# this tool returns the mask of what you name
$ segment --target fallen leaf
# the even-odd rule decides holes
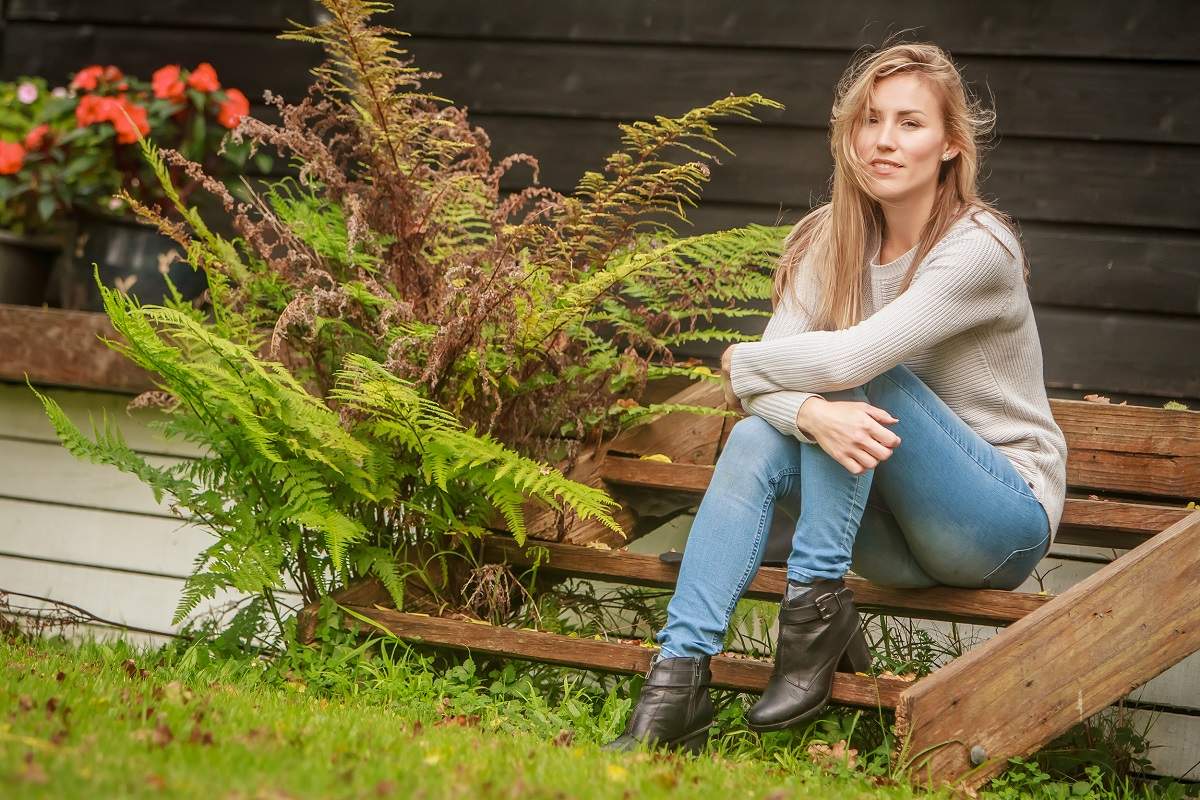
[[[574,732],[569,729],[561,729],[551,742],[556,746],[563,747],[569,746],[573,743],[574,737]]]
[[[1083,397],[1083,400],[1095,403],[1107,404],[1111,403],[1110,398],[1097,394],[1088,394]]]
[[[640,456],[638,460],[643,460],[664,463],[673,463],[672,459],[668,456],[660,453],[648,454]]]
[[[18,777],[22,780],[29,783],[43,784],[48,781],[48,777],[45,771],[39,763],[35,760],[32,752],[27,752],[24,757],[24,766],[18,774]]]
[[[174,737],[172,732],[165,722],[159,722],[155,728],[151,737],[152,743],[158,746],[163,747],[172,742]]]
[[[609,551],[612,549],[607,543],[596,541],[589,542],[584,545],[587,548],[605,551]]]
[[[189,736],[189,743],[208,746],[213,744],[214,740],[211,731],[203,730],[198,725],[193,727]]]

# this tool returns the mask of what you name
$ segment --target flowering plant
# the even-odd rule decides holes
[[[232,143],[222,148],[224,136],[249,113],[249,102],[240,90],[221,86],[215,69],[206,62],[188,71],[177,65],[167,65],[154,72],[150,83],[125,74],[115,65],[85,67],[74,74],[68,86],[50,90],[42,78],[21,78],[13,83],[0,83],[0,216],[0,227],[22,233],[53,231],[71,211],[85,210],[110,215],[131,215],[121,197],[122,190],[143,205],[167,210],[161,184],[153,177],[135,145],[141,136],[181,152],[225,180],[241,171],[249,155],[249,144]],[[185,174],[174,175],[184,198],[196,188]],[[261,154],[255,157],[262,169],[270,168],[269,158]]]

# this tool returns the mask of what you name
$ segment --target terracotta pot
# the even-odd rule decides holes
[[[162,304],[169,295],[164,275],[168,276],[185,299],[197,298],[208,287],[203,271],[195,270],[183,259],[184,253],[178,245],[152,227],[141,223],[88,215],[80,217],[73,258],[65,259],[56,282],[58,305],[68,309],[98,311],[104,309],[93,276],[93,264],[98,266],[101,283],[106,287],[120,289],[144,304]]]
[[[43,304],[52,270],[63,249],[61,240],[50,237],[24,237],[0,230],[0,303],[27,305],[39,305]]]

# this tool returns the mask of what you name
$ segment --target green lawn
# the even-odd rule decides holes
[[[889,778],[884,750],[857,757],[854,771],[824,754],[820,739],[833,744],[844,733],[861,746],[885,726],[840,709],[809,730],[754,737],[739,725],[743,704],[734,697],[721,714],[722,733],[699,758],[645,753],[622,756],[603,754],[595,745],[618,731],[628,710],[628,680],[595,685],[595,677],[572,671],[508,667],[483,678],[470,663],[442,662],[402,647],[382,656],[343,644],[319,654],[300,650],[269,662],[247,657],[213,657],[209,648],[178,646],[157,651],[136,651],[124,645],[0,641],[0,795],[6,798],[191,797],[203,798],[380,797],[552,798],[665,797],[763,798],[912,797],[914,792]],[[1033,767],[1023,767],[997,797],[1014,797],[1037,785],[1039,796],[1113,796],[1084,782],[1048,781]],[[1182,788],[1149,788],[1144,796],[1182,796]],[[1114,796],[1129,796],[1128,786]]]

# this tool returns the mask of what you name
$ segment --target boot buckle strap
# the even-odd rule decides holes
[[[822,620],[828,620],[835,616],[843,607],[840,593],[830,592],[817,597],[813,602]]]

